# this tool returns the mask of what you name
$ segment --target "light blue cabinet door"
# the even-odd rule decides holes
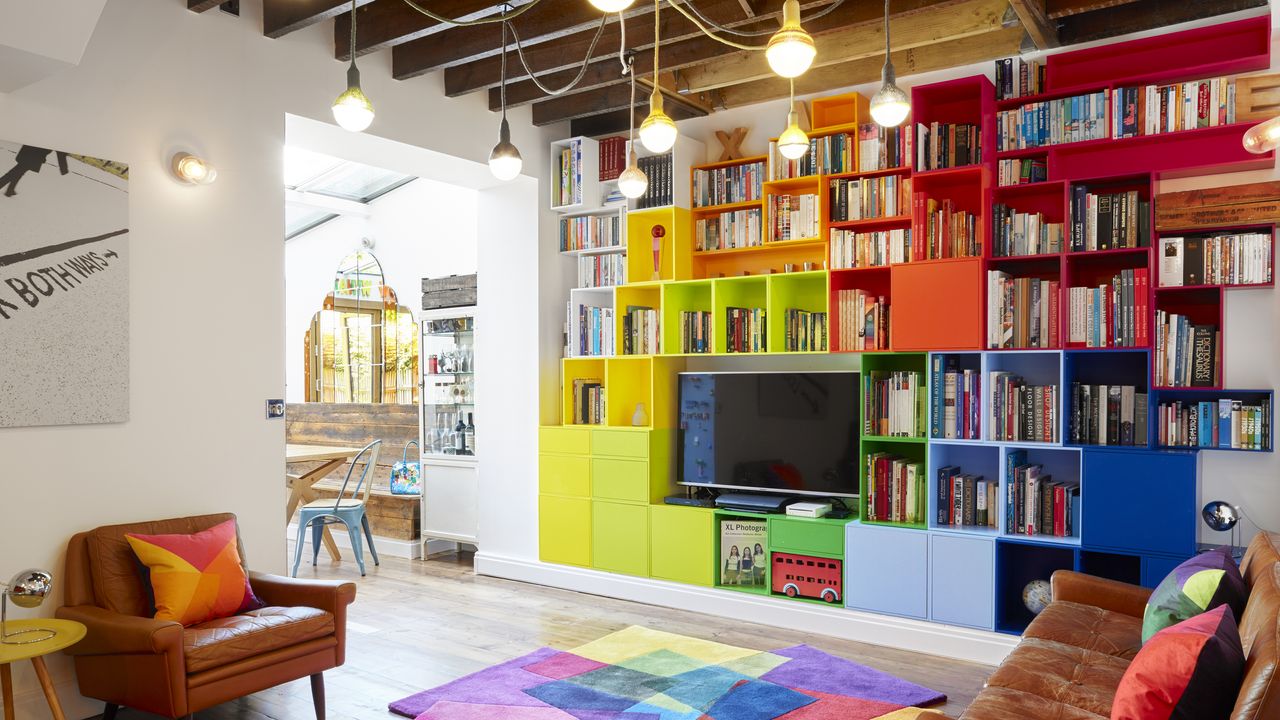
[[[930,566],[931,619],[939,622],[991,630],[994,625],[994,540],[954,535],[932,534],[930,538],[931,549]]]
[[[924,531],[871,526],[851,523],[846,526],[845,582],[846,604],[849,608],[922,619],[928,616],[928,535]]]

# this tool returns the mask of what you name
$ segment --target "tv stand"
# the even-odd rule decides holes
[[[795,499],[788,496],[769,494],[735,493],[722,493],[716,499],[716,506],[721,508],[767,514],[777,514],[784,513],[786,505]]]

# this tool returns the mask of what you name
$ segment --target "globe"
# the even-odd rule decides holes
[[[1037,615],[1043,611],[1051,601],[1051,585],[1047,580],[1037,579],[1027,583],[1022,592],[1022,599],[1025,606],[1030,612]]]

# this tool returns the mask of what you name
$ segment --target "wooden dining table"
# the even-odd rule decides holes
[[[290,491],[286,511],[286,523],[290,521],[300,506],[319,498],[319,494],[312,486],[339,467],[355,458],[362,448],[358,447],[300,444],[286,444],[286,463],[320,462],[317,466],[299,475],[286,475],[286,481]],[[323,543],[330,557],[335,560],[341,560],[340,552],[326,524],[322,530]]]

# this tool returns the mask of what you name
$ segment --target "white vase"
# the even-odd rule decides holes
[[[649,422],[649,419],[643,402],[637,402],[632,418],[632,425],[636,427],[641,427],[648,426]]]

